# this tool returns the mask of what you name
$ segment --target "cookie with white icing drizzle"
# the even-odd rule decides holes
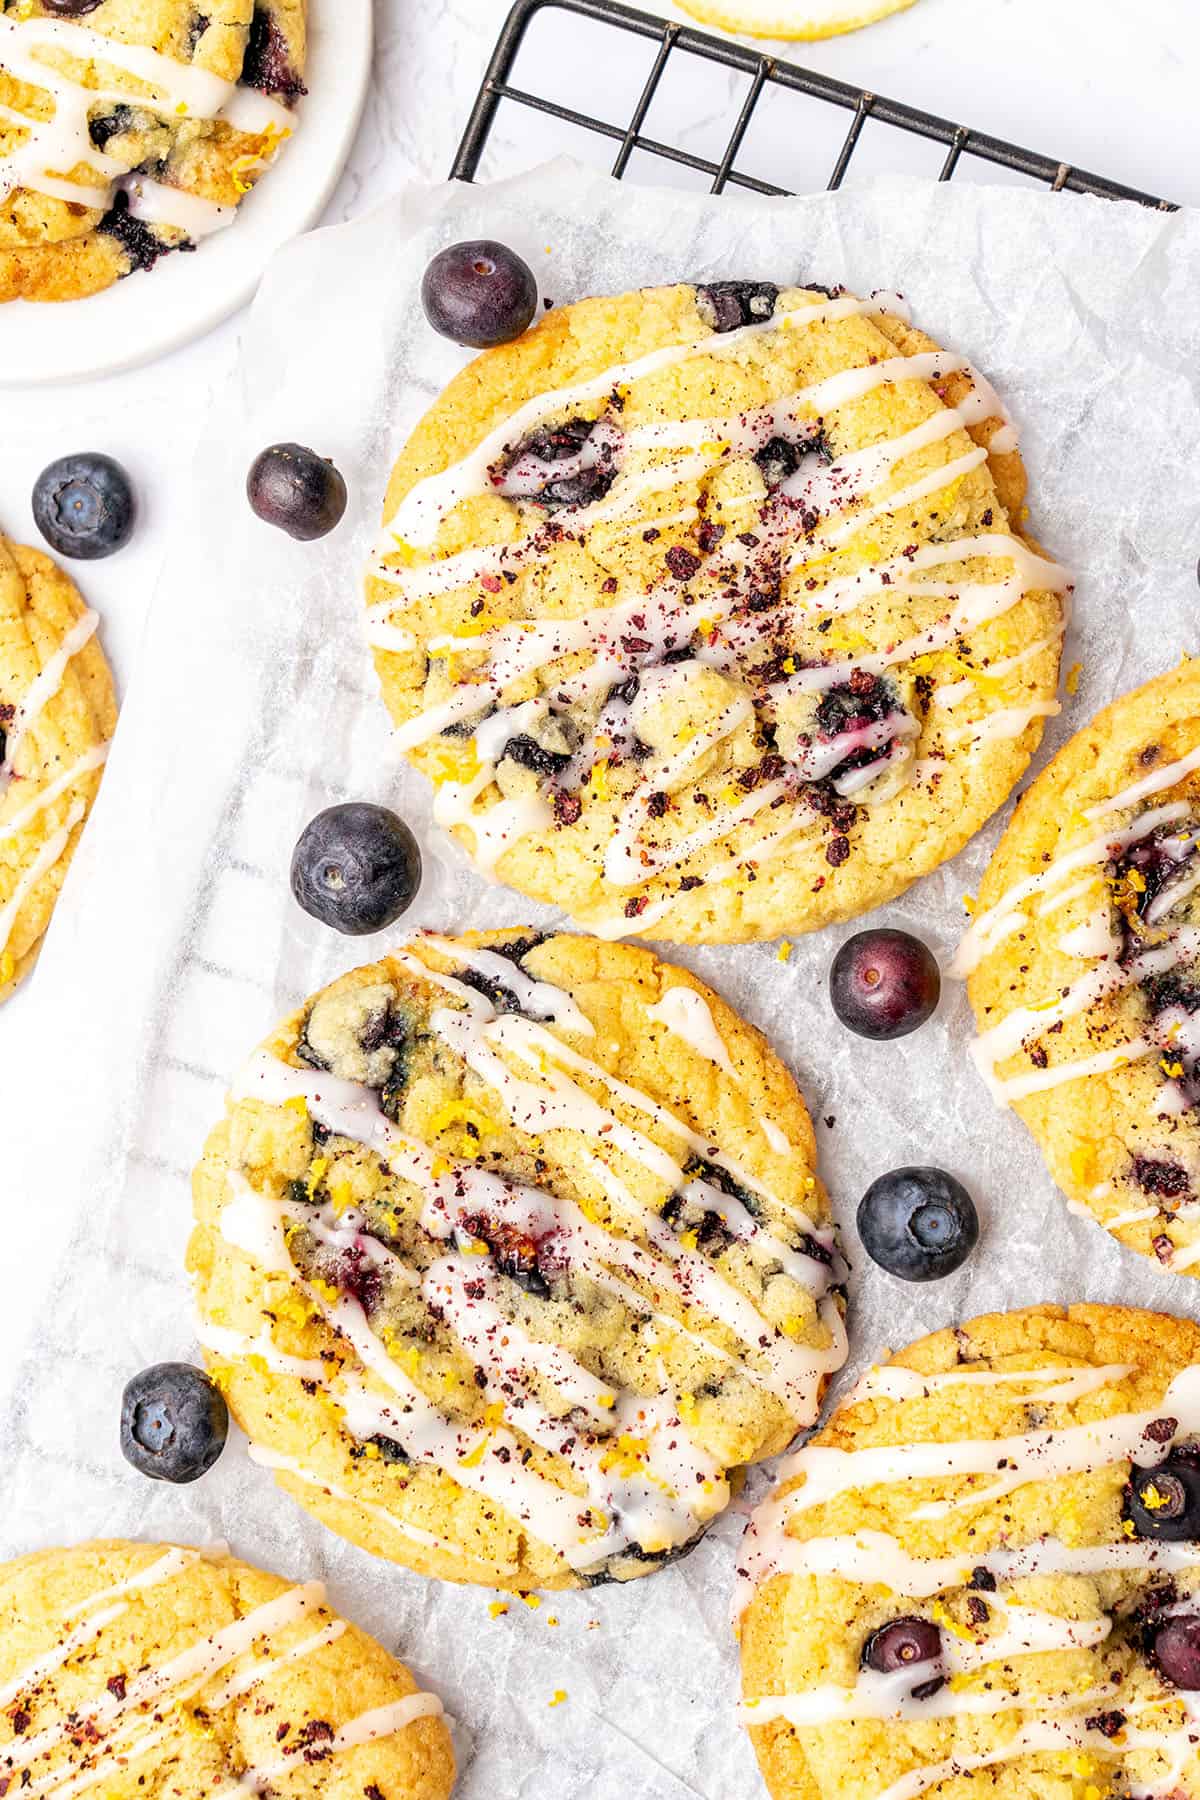
[[[999,1103],[1012,1105],[1032,1131],[1072,1209],[1095,1218],[1123,1242],[1177,1271],[1194,1273],[1200,1263],[1200,767],[1200,664],[1192,660],[1120,698],[1069,741],[1023,797],[993,857],[954,967],[966,976],[979,1030],[972,1056]]]
[[[34,1553],[0,1567],[0,1794],[73,1796],[87,1791],[115,1800],[158,1795],[233,1800],[266,1793],[284,1800],[319,1794],[338,1800],[446,1800],[454,1781],[454,1759],[439,1699],[419,1690],[407,1670],[366,1634],[331,1611],[317,1580],[295,1585],[231,1558],[224,1550],[106,1540]]]
[[[13,544],[0,535],[0,1001],[31,970],[97,789],[117,716],[111,674],[97,638],[98,614],[87,608],[67,574],[44,553]]]
[[[711,942],[769,937],[855,916],[897,894],[957,850],[1009,794],[1053,713],[1067,576],[1024,535],[1025,476],[1014,430],[986,379],[906,322],[898,296],[868,298],[759,281],[661,288],[557,308],[515,343],[487,352],[456,377],[410,438],[393,473],[368,583],[368,632],[399,743],[436,786],[436,815],[489,874],[564,909],[596,935]]]
[[[0,300],[64,301],[94,293],[135,270],[149,269],[169,251],[192,248],[233,221],[241,198],[250,191],[295,128],[294,104],[304,90],[306,0],[207,0],[203,8],[178,0],[0,0]]]
[[[990,1315],[920,1341],[865,1377],[807,1446],[784,1464],[779,1485],[755,1513],[739,1556],[744,1718],[769,1789],[780,1800],[1014,1800],[1105,1800],[1109,1796],[1182,1800],[1200,1782],[1200,1328],[1189,1321],[1115,1307],[1079,1306]]]
[[[691,976],[639,948],[510,932],[450,940],[426,933],[334,984],[283,1025],[235,1078],[227,1120],[213,1133],[194,1180],[197,1224],[188,1260],[196,1281],[200,1343],[256,1458],[325,1523],[371,1551],[437,1576],[523,1591],[635,1578],[688,1550],[727,1504],[737,1469],[781,1449],[816,1418],[825,1381],[845,1360],[841,1263],[816,1175],[811,1124],[794,1082],[757,1033]]]

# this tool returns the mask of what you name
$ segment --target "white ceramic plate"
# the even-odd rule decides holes
[[[10,303],[0,308],[0,385],[43,384],[99,376],[154,359],[212,329],[251,298],[274,251],[316,223],[338,182],[356,132],[370,79],[373,41],[372,0],[309,0],[309,57],[305,77],[309,91],[298,107],[299,129],[227,229],[203,242],[194,253],[168,256],[151,272],[133,274],[96,296],[63,304]]]

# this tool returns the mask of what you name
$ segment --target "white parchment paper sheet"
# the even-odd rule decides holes
[[[156,1488],[124,1468],[116,1442],[120,1386],[142,1364],[195,1354],[182,1261],[190,1219],[188,1172],[221,1108],[226,1078],[279,1014],[377,946],[338,938],[298,913],[287,890],[287,863],[297,831],[319,806],[353,795],[396,804],[425,834],[428,873],[411,921],[450,929],[526,921],[539,910],[484,882],[428,838],[428,795],[393,753],[361,632],[359,582],[390,464],[410,424],[463,359],[423,323],[417,285],[430,253],[463,236],[494,235],[523,249],[553,301],[685,277],[752,276],[903,290],[923,328],[980,363],[1011,405],[1031,473],[1031,527],[1078,575],[1077,615],[1065,662],[1083,661],[1079,691],[1048,731],[1045,751],[1109,699],[1196,648],[1200,522],[1200,215],[1155,213],[1063,195],[898,182],[787,203],[629,191],[561,162],[497,188],[410,190],[369,218],[302,240],[279,258],[250,317],[238,382],[217,400],[190,482],[189,519],[168,558],[104,787],[14,1040],[0,1019],[4,1298],[0,1308],[0,1554],[106,1534],[231,1541],[236,1552],[296,1577],[324,1574],[336,1601],[405,1657],[463,1723],[465,1800],[628,1800],[629,1794],[716,1800],[758,1792],[752,1757],[732,1717],[737,1665],[726,1614],[739,1519],[727,1518],[687,1561],[648,1580],[489,1613],[490,1593],[429,1583],[354,1551],[312,1523],[234,1443],[211,1476],[190,1489]],[[1017,1120],[995,1110],[966,1061],[967,1007],[951,990],[936,1021],[899,1045],[870,1046],[838,1028],[827,1007],[825,973],[843,930],[801,940],[786,964],[769,944],[682,955],[770,1036],[804,1086],[855,1270],[851,1324],[856,1363],[971,1312],[1041,1300],[1120,1300],[1200,1314],[1200,1287],[1157,1270],[1068,1214]],[[980,1251],[957,1277],[928,1289],[905,1287],[866,1265],[852,1238],[853,1209],[868,1180],[893,1165],[938,1162],[968,1181],[986,1220]],[[354,496],[347,524],[321,544],[303,548],[252,519],[241,492],[246,467],[261,446],[284,437],[310,442],[339,462]],[[950,949],[999,822],[949,867],[880,915]]]

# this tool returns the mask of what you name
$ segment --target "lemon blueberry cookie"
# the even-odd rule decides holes
[[[97,614],[86,607],[66,573],[43,553],[13,544],[0,535],[0,1001],[32,967],[96,791],[117,714],[110,672],[96,636]]]
[[[982,1791],[998,1800],[1101,1800],[1110,1796],[1183,1800],[1200,1780],[1200,1328],[1189,1321],[1114,1307],[1082,1306],[994,1315],[928,1337],[868,1374],[818,1435],[783,1467],[781,1484],[755,1514],[741,1556],[743,1711],[771,1794],[789,1800],[963,1800]]]
[[[208,1364],[261,1462],[322,1521],[367,1549],[432,1575],[519,1590],[575,1586],[641,1576],[690,1547],[729,1501],[732,1471],[779,1450],[816,1417],[825,1378],[845,1361],[840,1262],[814,1165],[812,1126],[793,1081],[759,1036],[690,975],[635,947],[511,932],[450,940],[426,933],[333,984],[284,1024],[242,1070],[195,1176],[196,1228],[189,1256]]]
[[[191,248],[232,221],[241,197],[251,189],[294,128],[293,103],[303,91],[306,0],[209,0],[201,7],[188,0],[0,0],[0,300],[65,301],[93,293],[135,270],[151,268],[168,250]]]
[[[983,880],[973,921],[953,964],[965,976],[979,1029],[972,1055],[999,1102],[1012,1105],[1028,1125],[1073,1209],[1095,1217],[1121,1241],[1177,1270],[1192,1270],[1200,1260],[1200,816],[1200,662],[1187,662],[1116,701],[1069,741],[1023,797]]]
[[[757,282],[661,288],[557,308],[517,340],[486,351],[453,381],[407,442],[389,484],[382,538],[368,578],[369,635],[399,743],[436,786],[436,815],[488,873],[567,912],[599,935],[729,942],[812,928],[869,910],[954,853],[1001,803],[1028,762],[1055,701],[1066,576],[1023,535],[1025,478],[1014,431],[985,379],[905,321],[903,301]]]
[[[0,1567],[0,1794],[72,1794],[92,1788],[110,1800],[183,1795],[222,1800],[264,1793],[290,1800],[319,1794],[336,1800],[446,1800],[454,1781],[453,1755],[441,1708],[378,1643],[331,1611],[319,1581],[295,1585],[215,1551],[113,1540],[38,1552]]]

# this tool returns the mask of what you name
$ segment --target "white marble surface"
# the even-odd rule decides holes
[[[920,0],[911,10],[859,33],[787,52],[808,65],[1181,201],[1200,204],[1200,114],[1193,91],[1200,62],[1200,11],[1195,0],[1163,0],[1136,13],[1120,0]],[[100,448],[123,460],[136,479],[142,504],[141,528],[128,550],[85,571],[86,595],[103,611],[105,639],[123,685],[131,676],[143,612],[188,478],[191,450],[215,389],[234,369],[240,326],[236,319],[197,343],[139,371],[66,389],[5,392],[0,403],[0,529],[27,540],[33,532],[27,496],[36,473],[50,458],[80,448]],[[358,143],[326,216],[332,222],[358,214],[407,179],[440,180],[448,169],[491,47],[506,11],[506,0],[377,0],[377,70]],[[647,50],[614,54],[599,28],[566,20],[551,9],[536,18],[516,76],[521,83],[619,121],[641,85]],[[744,148],[744,167],[798,189],[822,187],[844,125],[829,110],[775,96]],[[738,82],[704,69],[680,66],[665,84],[646,128],[707,155],[723,143],[741,97]],[[612,152],[598,140],[512,108],[501,110],[490,168],[508,173],[562,148],[603,163]],[[853,172],[936,170],[933,147],[869,124]],[[644,180],[662,177],[662,166],[636,158],[631,173]],[[691,183],[698,177],[668,168],[666,178]],[[655,10],[671,13],[670,0],[652,0]]]

